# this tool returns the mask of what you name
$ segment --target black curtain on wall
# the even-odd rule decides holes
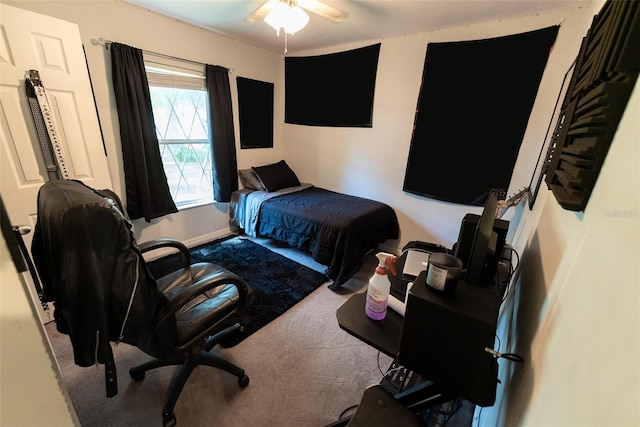
[[[212,164],[214,195],[215,200],[219,202],[229,202],[231,193],[238,189],[237,166],[231,97],[229,77],[227,68],[213,65],[206,65],[205,74],[209,100],[209,111],[210,117],[209,124],[212,141]]]
[[[178,211],[171,197],[160,153],[152,109],[148,83],[144,65],[142,50],[118,43],[111,43],[112,78],[120,127],[126,189],[127,212],[131,220],[144,217],[147,222],[154,218]]]
[[[560,27],[555,26],[525,33],[484,40],[428,44],[420,93],[403,189],[408,192],[441,200],[470,205],[483,205],[491,188],[507,192],[515,163],[548,57]]]
[[[238,106],[240,129],[240,137],[241,149],[262,148],[273,148],[274,94],[274,83],[260,81],[242,77],[237,77],[236,82],[238,94]]]

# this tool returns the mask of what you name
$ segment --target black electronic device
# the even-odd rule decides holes
[[[467,214],[463,219],[454,252],[455,256],[462,260],[466,272],[464,277],[465,283],[476,284],[494,284],[493,279],[496,273],[499,258],[504,248],[509,222],[495,218],[497,207],[497,199],[494,194],[489,194],[486,201],[481,215]]]
[[[459,282],[454,295],[439,295],[429,290],[425,284],[426,272],[422,272],[408,292],[407,303],[398,352],[398,362],[439,385],[448,394],[462,397],[479,406],[492,406],[495,400],[497,383],[497,361],[485,348],[493,349],[500,301],[500,290],[497,286],[485,287]]]
[[[458,240],[454,247],[453,251],[456,257],[460,259],[463,263],[464,268],[468,267],[469,258],[473,244],[476,230],[480,221],[480,215],[470,213],[465,215],[461,223]],[[497,270],[499,259],[503,252],[509,227],[509,221],[496,218],[494,221],[493,231],[496,237],[495,246],[495,251],[490,250],[485,261],[485,270],[483,276],[483,282],[491,283],[491,278],[494,278]]]

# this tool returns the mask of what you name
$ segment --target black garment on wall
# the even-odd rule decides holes
[[[374,45],[352,50],[323,55],[303,57],[285,57],[285,123],[316,126],[349,127],[372,127],[375,86],[379,53],[381,44]]]
[[[161,158],[152,109],[148,83],[144,65],[142,50],[118,43],[111,43],[112,78],[120,128],[126,191],[126,206],[128,215],[132,219],[144,217],[148,223],[154,218],[178,211],[172,199]]]
[[[237,77],[236,81],[238,93],[238,104],[239,116],[241,149],[255,148],[273,148],[273,141],[274,93],[274,84],[242,77]]]
[[[407,192],[451,202],[479,206],[483,205],[490,189],[507,190],[521,143],[550,51],[560,28],[555,26],[525,33],[484,40],[440,43],[430,43],[427,48],[422,85],[418,103],[403,189]]]

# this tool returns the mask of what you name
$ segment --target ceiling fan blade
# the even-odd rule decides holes
[[[337,23],[343,22],[348,16],[348,14],[334,7],[320,1],[316,0],[297,0],[298,5],[325,18]]]
[[[268,0],[254,11],[253,13],[246,18],[245,17],[246,21],[253,23],[259,21],[264,20],[265,17],[277,2],[278,1]]]

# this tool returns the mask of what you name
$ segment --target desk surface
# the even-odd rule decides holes
[[[390,309],[388,309],[386,318],[382,320],[375,320],[371,319],[366,315],[364,310],[366,297],[366,291],[352,296],[337,310],[336,314],[338,322],[341,328],[356,337],[391,357],[396,357],[398,350],[402,331],[403,319],[401,315]]]

